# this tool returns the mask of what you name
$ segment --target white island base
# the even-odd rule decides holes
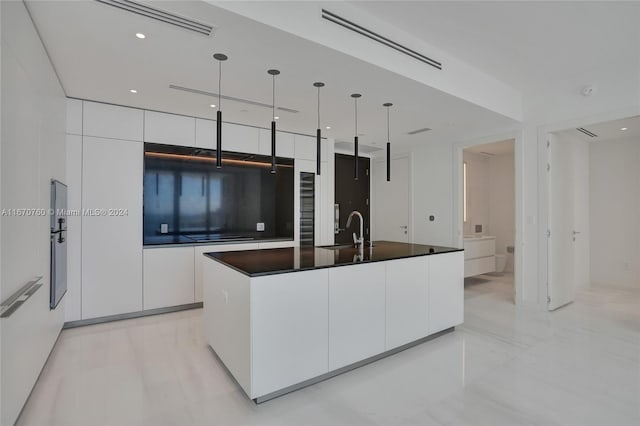
[[[464,256],[462,251],[291,272],[259,276],[249,276],[213,259],[204,258],[204,323],[207,342],[247,395],[257,403],[263,402],[398,352],[450,331],[463,322],[463,284]]]

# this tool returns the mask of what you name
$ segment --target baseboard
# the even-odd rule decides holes
[[[108,316],[65,322],[62,328],[67,329],[84,326],[137,318],[174,312],[192,309],[202,308],[204,303],[200,302],[198,303],[194,303],[154,309],[133,312]]]

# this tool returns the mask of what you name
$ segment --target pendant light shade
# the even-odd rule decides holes
[[[316,161],[317,171],[316,170],[317,175],[321,175],[321,139],[320,116],[320,88],[325,86],[325,84],[321,82],[316,82],[312,85],[317,88],[317,106],[318,104],[317,113],[317,124],[316,139],[317,157]]]
[[[391,179],[391,158],[390,135],[390,126],[389,113],[390,107],[394,104],[390,103],[384,103],[383,105],[387,110],[387,133],[386,156],[386,179],[388,183]]]
[[[280,74],[280,71],[276,69],[267,70],[268,74],[272,76],[272,111],[271,134],[271,168],[270,173],[275,175],[276,171],[276,132],[275,109],[275,77]]]
[[[218,109],[216,115],[216,168],[220,169],[222,166],[222,123],[221,100],[221,84],[222,66],[222,62],[228,59],[227,55],[221,53],[217,53],[212,56],[219,62],[218,96]]]
[[[358,119],[357,110],[357,100],[363,95],[355,93],[350,96],[354,99],[355,124],[354,148],[354,180],[358,180],[359,169],[358,146],[358,136],[357,117]]]

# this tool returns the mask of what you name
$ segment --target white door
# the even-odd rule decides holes
[[[548,154],[549,221],[548,254],[548,309],[553,310],[574,301],[576,287],[575,283],[576,279],[575,265],[576,253],[574,228],[575,224],[574,169],[573,146],[569,141],[560,141],[553,135],[549,135]]]
[[[404,156],[391,159],[391,182],[386,182],[386,158],[379,159],[374,162],[374,216],[374,225],[373,235],[376,240],[382,240],[402,242],[410,242],[409,218],[409,186],[410,160],[409,156]]]

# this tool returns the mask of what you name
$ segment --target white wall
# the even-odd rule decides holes
[[[515,246],[515,167],[513,154],[493,156],[489,160],[489,223],[488,230],[489,234],[496,236],[496,254],[507,254],[506,271],[513,271],[514,265],[514,261],[513,254],[508,254],[507,249],[508,246]]]
[[[640,221],[638,220],[640,211],[640,194],[637,189],[640,182],[640,138],[626,138],[609,141],[590,143],[590,205],[591,251],[590,255],[591,271],[591,279],[593,284],[640,288]]]
[[[2,233],[0,243],[2,254],[0,270],[0,299],[4,300],[36,276],[43,276],[41,288],[9,317],[0,320],[1,333],[1,425],[13,424],[28,396],[59,334],[63,321],[65,298],[61,301],[56,310],[49,310],[50,264],[49,231],[50,179],[65,180],[65,95],[26,9],[22,1],[0,2],[1,20],[2,88],[1,209],[45,209],[47,216],[20,216],[2,215],[0,222]]]
[[[468,220],[463,227],[465,235],[475,233],[475,224],[483,225],[482,235],[496,236],[496,254],[507,254],[507,246],[515,246],[515,170],[514,155],[511,153],[490,157],[464,150],[463,159],[467,164],[467,216]],[[508,254],[507,259],[506,271],[513,271],[514,265],[513,255]]]
[[[490,170],[488,157],[464,150],[463,153],[463,160],[466,164],[467,176],[467,221],[463,223],[463,231],[464,235],[475,234],[475,225],[482,225],[482,235],[494,235],[489,232],[490,212]]]

